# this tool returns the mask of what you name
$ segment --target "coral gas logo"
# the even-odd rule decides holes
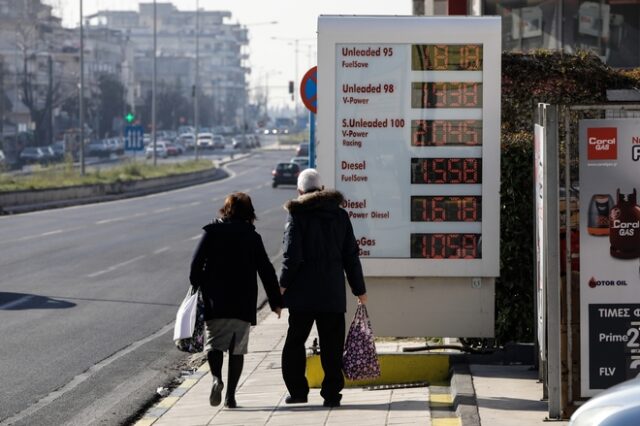
[[[617,128],[608,127],[608,128],[587,128],[588,152],[588,160],[617,160]]]

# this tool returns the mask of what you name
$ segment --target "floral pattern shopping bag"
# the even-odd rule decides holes
[[[374,336],[365,304],[359,304],[348,332],[344,348],[343,359],[343,371],[346,377],[351,380],[372,379],[380,376],[380,367],[374,340]]]

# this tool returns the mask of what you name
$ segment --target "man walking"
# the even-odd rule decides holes
[[[280,285],[285,305],[289,310],[289,326],[282,356],[282,375],[289,393],[285,403],[307,403],[309,388],[305,375],[306,363],[305,344],[315,321],[319,337],[321,363],[324,373],[321,391],[325,407],[338,407],[342,396],[340,393],[344,386],[342,371],[342,357],[345,333],[346,292],[345,283],[345,272],[352,293],[364,304],[367,300],[365,284],[359,257],[359,250],[348,214],[340,206],[344,199],[341,193],[334,190],[324,190],[318,172],[314,169],[307,169],[300,173],[297,183],[299,197],[286,203],[285,208],[289,211],[284,238],[284,259],[280,279]]]

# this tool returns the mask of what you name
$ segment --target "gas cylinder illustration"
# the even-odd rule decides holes
[[[637,195],[635,187],[631,194],[621,194],[618,188],[616,192],[616,204],[611,210],[609,216],[609,227],[610,253],[612,257],[623,259],[631,259],[640,257],[640,207],[636,203]]]
[[[599,236],[605,236],[609,235],[609,214],[614,205],[614,199],[608,194],[594,194],[591,199],[588,212],[588,221],[587,230],[590,235]]]

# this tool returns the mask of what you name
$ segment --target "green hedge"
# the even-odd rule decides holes
[[[545,51],[537,51],[530,54],[503,53],[502,62],[501,211],[501,264],[500,277],[496,283],[496,342],[500,344],[510,341],[533,341],[534,322],[533,311],[534,296],[533,209],[533,130],[536,103],[543,102],[558,105],[606,103],[606,89],[640,87],[640,74],[639,70],[620,72],[612,69],[605,65],[594,55],[584,52],[571,55]]]

